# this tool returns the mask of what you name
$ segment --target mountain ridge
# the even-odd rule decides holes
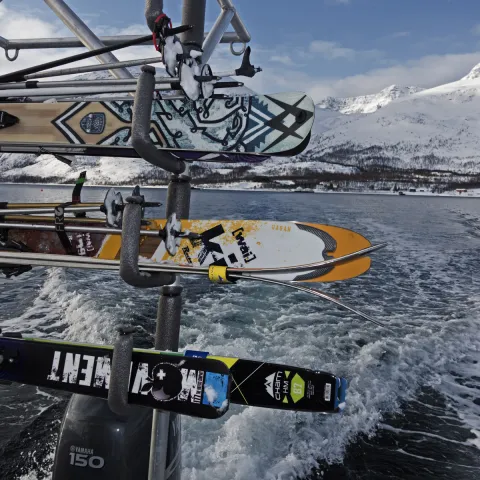
[[[254,166],[210,164],[198,164],[194,167],[196,175],[219,179],[234,175],[238,178],[253,177],[273,177],[304,176],[307,181],[316,171],[326,175],[353,175],[357,172],[395,172],[408,170],[413,171],[440,171],[453,172],[466,176],[480,174],[480,64],[474,66],[468,74],[457,81],[431,88],[389,86],[377,94],[359,96],[320,102],[316,109],[316,120],[311,142],[305,152],[291,158],[275,158]],[[52,181],[73,181],[81,169],[88,169],[95,183],[128,183],[138,179],[158,181],[163,178],[159,170],[140,159],[115,159],[106,157],[96,158],[78,156],[72,168],[60,163],[50,155],[40,155],[1,154],[0,159],[0,178],[5,181],[24,178],[48,179]],[[88,78],[99,78],[96,73]]]

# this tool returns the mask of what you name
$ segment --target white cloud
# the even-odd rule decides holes
[[[30,38],[55,37],[66,33],[61,24],[49,23],[42,20],[37,16],[30,14],[19,13],[7,8],[4,4],[0,4],[0,31],[2,36],[7,39],[24,38]],[[0,74],[3,74],[46,62],[72,54],[78,53],[78,50],[64,50],[52,49],[50,50],[20,50],[18,58],[15,62],[10,62],[3,56],[3,52],[0,50]],[[13,55],[14,52],[9,51],[9,56]]]
[[[338,42],[315,40],[310,43],[309,47],[309,51],[312,53],[319,54],[325,58],[330,59],[336,59],[341,58],[352,59],[355,55],[355,50],[348,48],[342,47]]]
[[[270,57],[270,61],[274,62],[281,63],[287,66],[292,66],[295,64],[289,55],[272,55],[274,56]]]
[[[5,39],[26,38],[48,38],[74,35],[58,20],[48,22],[41,20],[39,15],[31,13],[19,12],[8,8],[0,2],[0,33]],[[39,50],[20,50],[18,58],[15,62],[9,62],[0,49],[0,75],[72,55],[86,50],[84,49],[41,49]],[[147,57],[155,57],[155,52],[152,46],[142,46],[123,49],[113,53],[118,59],[124,60]],[[121,29],[113,27],[95,27],[95,33],[99,35],[121,35],[144,34],[148,31],[146,25],[132,25]],[[99,64],[97,60],[90,59],[65,66],[64,68],[76,66]],[[15,52],[9,51],[10,56]]]
[[[413,86],[432,87],[458,80],[469,72],[474,66],[480,62],[480,51],[465,54],[431,55],[384,68],[372,70],[368,72],[341,78],[325,79],[311,83],[308,89],[311,96],[317,101],[328,96],[336,96],[345,97],[375,93],[390,85],[395,84],[403,86]]]
[[[317,55],[329,60],[334,60],[339,59],[352,60],[357,58],[366,59],[368,58],[373,59],[380,59],[384,57],[384,52],[376,49],[366,50],[357,50],[350,48],[344,47],[339,43],[331,41],[315,40],[310,43],[308,50],[310,54]]]
[[[398,31],[400,32],[395,32],[390,35],[390,38],[398,38],[409,37],[411,34],[411,32],[407,31]]]
[[[479,36],[480,34],[480,23],[478,24],[477,24],[471,29],[471,33],[474,35],[475,35]]]

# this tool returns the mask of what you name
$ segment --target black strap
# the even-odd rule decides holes
[[[44,154],[48,154],[54,156],[55,158],[63,163],[68,164],[66,165],[71,166],[72,162],[71,160],[57,153],[51,152],[44,148],[45,147],[40,146],[39,149],[40,153]]]
[[[67,254],[72,255],[76,255],[76,253],[65,230],[64,213],[64,207],[69,204],[63,204],[58,206],[54,208],[55,220],[55,230],[61,243],[65,250]]]
[[[72,202],[75,203],[80,203],[81,201],[81,192],[84,184],[86,180],[86,171],[82,171],[79,176],[74,187],[72,194]]]
[[[72,194],[72,204],[79,203],[81,203],[81,192],[84,184],[86,180],[86,171],[82,171],[79,176],[74,187]],[[85,218],[86,216],[86,212],[74,212],[74,216],[77,218]]]

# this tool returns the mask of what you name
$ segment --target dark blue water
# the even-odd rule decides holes
[[[205,421],[187,418],[183,423],[183,476],[187,479],[269,479],[313,478],[386,479],[410,478],[458,480],[480,478],[480,369],[477,362],[480,358],[480,201],[476,199],[396,196],[192,191],[191,218],[233,218],[295,220],[327,223],[356,230],[374,242],[389,242],[388,248],[374,254],[371,270],[360,278],[317,287],[338,296],[391,326],[393,332],[381,329],[331,305],[304,294],[279,287],[240,282],[232,286],[214,286],[201,279],[185,277],[181,337],[181,347],[204,349],[213,353],[297,364],[326,370],[349,378],[347,408],[342,415],[326,416],[233,406],[220,421]],[[119,323],[142,327],[141,343],[152,343],[157,298],[155,291],[139,291],[127,286],[113,273],[38,268],[18,278],[0,281],[0,325],[10,330],[77,341],[113,342]],[[0,386],[0,466],[1,478],[48,478],[54,453],[55,434],[66,396],[29,387]],[[70,187],[0,186],[0,201],[69,201]],[[103,200],[104,188],[84,188],[84,201]],[[148,201],[164,201],[166,190],[143,189]],[[163,216],[162,208],[149,211],[149,216]],[[125,197],[131,189],[121,189]]]

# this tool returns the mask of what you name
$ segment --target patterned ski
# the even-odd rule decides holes
[[[236,162],[260,161],[272,155],[289,156],[300,153],[307,147],[314,119],[314,103],[305,93],[282,93],[266,96],[246,95],[195,101],[183,99],[155,101],[152,109],[151,138],[158,147],[175,153],[180,157],[194,160]],[[0,130],[0,151],[33,152],[41,151],[69,154],[103,155],[116,157],[139,157],[131,145],[132,101],[113,101],[109,102],[10,103],[0,104],[0,110],[19,119],[18,123]]]

